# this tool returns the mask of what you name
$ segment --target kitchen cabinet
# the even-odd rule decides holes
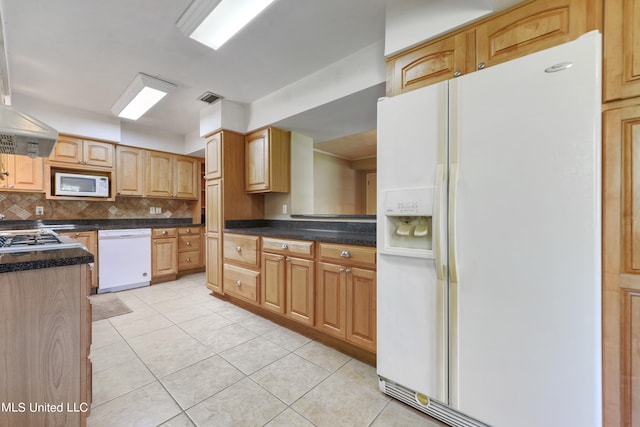
[[[247,194],[244,190],[244,169],[245,161],[244,136],[235,132],[222,130],[206,136],[205,141],[205,164],[204,173],[205,179],[206,245],[207,249],[206,262],[207,287],[214,292],[219,294],[223,293],[223,286],[222,229],[226,220],[252,219],[259,219],[264,217],[264,196],[260,194]]]
[[[117,196],[135,196],[142,197],[144,194],[145,158],[144,159],[145,150],[127,146],[116,146],[116,169],[117,173],[116,186]]]
[[[640,419],[640,382],[637,377],[640,364],[640,248],[640,207],[637,202],[640,194],[640,163],[636,161],[640,155],[640,99],[636,99],[634,104],[605,111],[603,123],[603,279],[603,389],[605,426],[636,426]]]
[[[114,144],[107,142],[98,141],[65,135],[60,135],[48,160],[48,163],[82,169],[113,169],[115,153]]]
[[[259,236],[254,236],[225,233],[223,239],[223,254],[224,258],[223,277],[223,292],[242,299],[253,304],[259,304],[260,267],[259,246]]]
[[[176,155],[164,152],[154,151],[147,151],[145,156],[146,160],[145,189],[144,196],[149,197],[191,199],[196,200],[199,195],[199,163],[197,158]]]
[[[318,246],[318,256],[316,286],[317,301],[316,312],[316,327],[322,331],[342,339],[373,352],[376,352],[376,277],[375,266],[376,252],[374,248],[324,243],[320,242]]]
[[[273,127],[269,127],[248,134],[245,138],[245,190],[250,193],[269,192],[289,192],[290,188],[290,142],[291,132]]]
[[[43,167],[43,158],[32,158],[20,155],[0,154],[0,191],[44,192]]]
[[[637,30],[640,26],[640,2],[636,0],[608,0],[604,2],[604,59],[603,66],[604,100],[609,101],[640,96],[640,34]]]
[[[291,319],[313,327],[314,320],[315,288],[315,281],[314,242],[262,237],[262,270],[261,293],[261,305],[266,309],[282,314]]]
[[[422,45],[398,55],[388,58],[386,63],[388,80],[387,85],[387,95],[392,96],[456,77],[475,70],[475,30],[462,32]]]
[[[589,31],[598,28],[600,15],[599,10],[599,2],[595,0],[537,0],[518,4],[504,11],[415,47],[387,58],[387,95],[392,96],[477,70],[482,69],[572,40]]]
[[[178,271],[178,259],[177,255],[178,241],[178,233],[176,228],[154,228],[152,231],[152,246],[151,250],[152,266],[152,283],[156,283],[175,279]]]
[[[178,230],[178,272],[189,271],[202,268],[204,264],[202,253],[202,242],[201,227],[180,227]]]
[[[86,248],[94,257],[94,265],[89,270],[89,283],[92,288],[98,288],[98,265],[99,261],[98,256],[98,250],[97,231],[81,231],[79,232],[58,232],[59,235],[70,237],[83,244]]]
[[[0,274],[0,346],[0,383],[3,409],[0,413],[0,426],[52,426],[81,427],[86,425],[86,420],[91,404],[91,375],[92,367],[90,359],[91,333],[91,313],[87,280],[88,264],[78,264],[59,267],[11,272]],[[29,410],[29,404],[63,405],[60,412]],[[26,411],[18,411],[20,403],[26,405]],[[5,405],[15,405],[13,410],[5,410]]]

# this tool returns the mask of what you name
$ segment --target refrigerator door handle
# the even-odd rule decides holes
[[[446,223],[445,213],[446,211],[446,200],[443,199],[445,180],[445,168],[444,164],[438,163],[436,171],[436,215],[434,215],[434,220],[435,224],[433,225],[435,242],[434,241],[435,254],[436,272],[438,280],[445,280],[445,264],[443,261],[443,251],[442,225]]]
[[[450,178],[449,201],[449,227],[448,231],[449,237],[449,266],[450,282],[456,284],[458,283],[457,273],[456,252],[457,248],[456,241],[456,213],[457,197],[458,175],[458,163],[450,163]]]

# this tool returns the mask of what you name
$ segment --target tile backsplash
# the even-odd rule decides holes
[[[0,214],[4,215],[6,220],[73,219],[97,219],[166,218],[191,218],[194,205],[197,201],[191,201],[172,199],[157,199],[117,197],[115,201],[47,200],[44,194],[36,193],[22,193],[0,192]],[[150,207],[160,208],[161,214],[150,214]],[[36,215],[36,206],[43,206],[43,215]]]

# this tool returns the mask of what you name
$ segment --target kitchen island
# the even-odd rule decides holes
[[[88,273],[94,257],[81,247],[60,249],[1,253],[0,261],[0,426],[50,426],[55,427],[86,426],[86,419],[91,403],[91,362],[89,357],[91,341],[91,311],[89,299]]]

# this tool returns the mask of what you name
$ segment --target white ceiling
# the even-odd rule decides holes
[[[139,124],[180,134],[192,132],[199,128],[199,112],[208,105],[196,99],[206,91],[211,91],[233,101],[244,103],[252,102],[384,38],[384,0],[277,0],[247,27],[216,52],[186,37],[176,26],[176,21],[190,4],[189,0],[1,0],[11,93],[111,116],[110,108],[138,72],[142,72],[176,84],[178,88],[139,120]]]

